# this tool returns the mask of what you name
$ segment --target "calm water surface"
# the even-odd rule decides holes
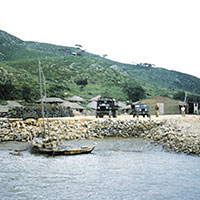
[[[24,148],[27,144],[14,142],[4,143],[0,143],[0,200],[27,200],[31,199],[40,200],[46,199],[55,200],[83,200],[103,200],[136,200],[144,199],[153,200],[161,199],[178,200],[189,200],[193,199],[200,200],[200,157],[190,156],[182,154],[177,154],[163,151],[161,147],[155,147],[143,140],[131,138],[132,139],[113,139],[97,141],[97,146],[92,154],[71,156],[48,157],[41,155],[36,155],[32,154],[28,151],[23,152],[23,156],[14,156],[8,153],[12,149],[17,149]],[[93,141],[84,141],[84,143],[90,143]]]

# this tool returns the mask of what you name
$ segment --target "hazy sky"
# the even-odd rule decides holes
[[[126,63],[148,63],[155,64],[156,66],[174,70],[194,75],[200,78],[200,10],[200,0],[0,0],[0,29],[5,31],[25,41],[33,41],[44,42],[67,46],[75,46],[75,44],[80,44],[89,52],[100,55],[107,54],[109,59]]]

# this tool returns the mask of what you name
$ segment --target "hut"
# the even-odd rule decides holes
[[[9,108],[22,107],[24,107],[22,105],[15,101],[7,101],[7,107]]]
[[[73,96],[66,99],[66,100],[70,102],[79,103],[83,103],[86,101],[84,99],[78,96]]]
[[[89,103],[88,102],[87,107],[88,107],[94,110],[96,110],[97,106],[97,102],[95,101],[93,101]]]
[[[64,101],[64,102],[60,104],[60,106],[67,107],[71,108],[73,110],[74,112],[74,110],[79,112],[82,113],[84,109],[83,107],[76,103],[73,103],[68,101]]]
[[[92,98],[87,102],[97,102],[97,100],[102,96],[100,95],[97,96]]]
[[[124,107],[120,109],[125,113],[127,113],[127,114],[131,112],[131,105],[127,105]]]
[[[16,108],[23,107],[23,106],[15,101],[7,101],[7,105],[0,105],[0,117],[5,117],[10,113],[12,109]]]
[[[50,98],[44,98],[42,99],[44,103],[45,102],[49,104],[53,104],[57,105],[64,102],[65,101],[60,98],[52,97],[48,97]],[[41,99],[40,99],[35,102],[37,103],[41,103]]]
[[[9,108],[8,106],[0,105],[0,117],[5,117],[7,115]]]
[[[126,107],[127,106],[124,102],[118,101],[118,105],[119,109],[122,109]]]

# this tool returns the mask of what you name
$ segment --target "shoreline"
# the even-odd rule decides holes
[[[151,116],[151,119],[147,118],[139,117],[140,119],[134,118],[130,115],[121,115],[116,118],[95,118],[95,116],[81,116],[62,118],[53,118],[49,119],[49,134],[59,137],[64,140],[87,139],[100,139],[112,137],[121,137],[125,138],[132,137],[141,138],[149,141],[155,145],[162,145],[164,149],[174,151],[180,153],[185,153],[191,155],[196,155],[200,156],[200,120],[198,115],[186,115],[184,118],[180,115],[162,115],[158,117]],[[42,130],[42,119],[37,120],[30,120],[24,121],[21,119],[8,119],[0,119],[0,143],[4,141],[18,141],[27,142],[30,135],[37,136]]]

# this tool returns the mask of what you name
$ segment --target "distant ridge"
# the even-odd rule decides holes
[[[22,94],[24,89],[24,85],[27,85],[33,98],[38,98],[37,89],[37,60],[40,58],[44,67],[43,66],[47,78],[49,95],[61,98],[65,98],[76,95],[89,99],[102,93],[106,93],[122,100],[127,100],[127,96],[124,91],[124,83],[128,84],[132,82],[143,87],[144,88],[146,97],[157,96],[166,96],[173,97],[173,94],[179,91],[188,92],[194,95],[200,95],[200,79],[190,75],[179,72],[156,67],[152,64],[145,63],[135,64],[127,64],[121,63],[107,59],[101,56],[86,52],[82,47],[69,47],[31,41],[24,41],[4,31],[0,30],[0,83],[5,84],[4,82],[9,80],[15,90],[14,94],[15,98],[22,99],[24,98]]]

